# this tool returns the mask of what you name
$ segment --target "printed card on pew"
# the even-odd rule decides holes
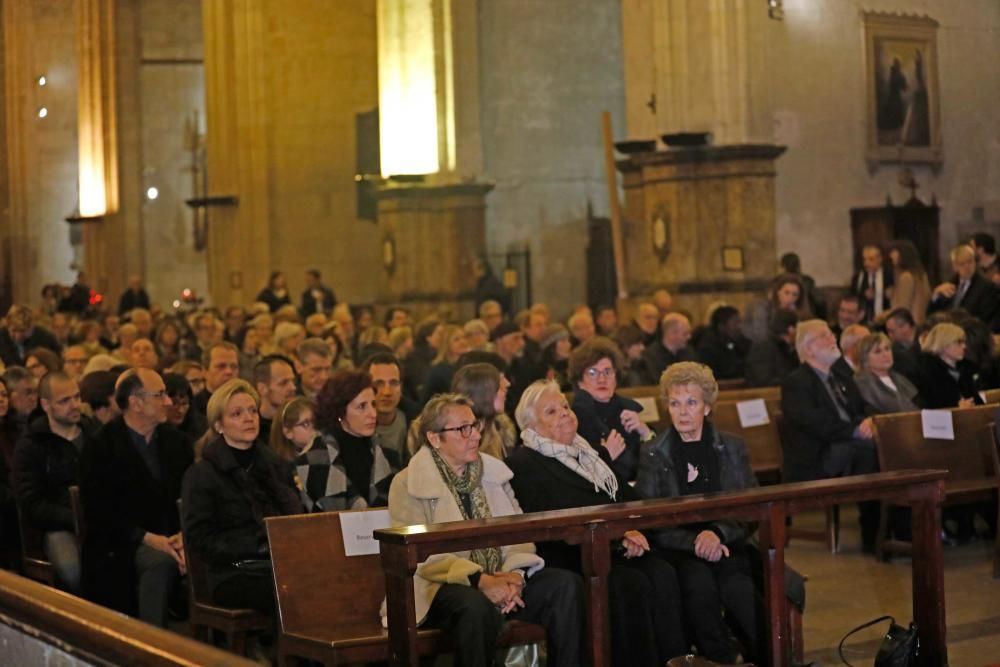
[[[344,541],[345,556],[375,555],[380,553],[378,541],[374,539],[373,534],[375,529],[391,528],[389,510],[373,510],[369,511],[340,512],[341,527]]]
[[[657,401],[655,397],[646,396],[634,399],[643,407],[640,413],[639,411],[639,416],[642,421],[646,423],[651,423],[659,421],[660,417],[657,404]]]
[[[765,400],[761,398],[737,402],[736,406],[740,422],[741,428],[746,428],[766,425],[770,423],[769,417],[766,406]]]
[[[923,437],[928,439],[955,440],[953,419],[951,411],[947,410],[921,410]]]

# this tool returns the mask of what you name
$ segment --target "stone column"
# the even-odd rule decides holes
[[[482,163],[479,110],[477,2],[444,0],[378,0],[379,76],[382,170],[384,175],[419,174],[424,178],[418,183],[390,181],[378,190],[378,231],[383,252],[378,302],[386,305],[405,304],[420,315],[439,310],[449,311],[453,317],[468,318],[474,316],[475,260],[485,252],[485,197],[493,185],[477,182]]]
[[[666,132],[689,131],[712,131],[716,144],[735,144],[754,140],[750,119],[751,102],[749,69],[755,60],[749,48],[749,11],[766,11],[764,6],[742,0],[623,0],[622,8],[628,133],[633,137],[652,138]]]
[[[768,287],[775,272],[775,161],[784,151],[783,146],[752,144],[671,150],[635,155],[617,164],[623,176],[625,194],[624,229],[628,294],[640,298],[663,286],[675,294],[675,302],[700,320],[709,302],[722,299],[741,308]]]
[[[264,72],[266,72],[263,18],[265,3],[241,0],[205,0],[203,9],[207,142],[208,198],[238,196],[238,204],[209,208],[207,255],[209,288],[217,304],[248,304],[264,284],[271,269],[272,240],[269,218],[268,143]]]

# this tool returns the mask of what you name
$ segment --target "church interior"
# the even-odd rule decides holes
[[[837,303],[866,270],[864,249],[911,241],[921,257],[931,289],[950,279],[956,248],[977,234],[1000,236],[1000,6],[997,0],[0,0],[0,312],[20,303],[38,311],[48,288],[85,283],[93,310],[112,309],[137,275],[158,318],[251,307],[280,271],[292,298],[313,288],[306,275],[315,270],[339,301],[367,311],[377,322],[403,308],[414,323],[432,315],[459,325],[482,315],[484,279],[504,290],[508,317],[544,303],[553,323],[568,323],[582,308],[610,307],[625,324],[664,289],[673,309],[704,327],[722,302],[744,314],[770,293],[783,255],[795,253],[838,337]],[[840,664],[836,646],[849,629],[885,614],[908,626],[921,556],[897,555],[880,562],[864,550],[854,502],[840,507],[840,550],[791,534],[782,556],[808,579],[799,650],[768,664]],[[192,641],[164,663],[144,662],[173,636],[195,634],[185,620],[162,636],[106,615],[97,641],[72,628],[91,612],[59,597],[49,619],[29,602],[38,591],[0,577],[0,664],[44,664],[54,650],[69,664],[180,664],[184,650],[216,664],[243,664],[234,652],[200,654]],[[937,547],[941,580],[943,665],[1000,665],[995,503],[977,537]],[[884,624],[855,635],[846,652],[853,664],[872,664]],[[821,534],[828,528],[822,508],[797,516],[789,525]],[[144,648],[100,650],[123,634]],[[890,308],[880,305],[866,324],[882,323]],[[1000,331],[1000,306],[986,336]],[[1000,467],[989,487],[1000,493]]]

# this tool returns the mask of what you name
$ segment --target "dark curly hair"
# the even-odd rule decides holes
[[[568,368],[568,380],[575,385],[580,382],[586,369],[598,363],[605,358],[609,359],[617,374],[621,372],[623,365],[621,353],[618,347],[611,339],[601,336],[596,336],[575,349],[570,356]]]
[[[372,387],[371,375],[363,370],[342,370],[335,373],[326,383],[320,391],[317,397],[316,421],[319,428],[328,433],[337,428],[341,419],[345,416],[348,405],[364,390]]]

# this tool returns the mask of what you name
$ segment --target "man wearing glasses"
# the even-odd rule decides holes
[[[82,554],[82,588],[85,598],[161,627],[166,627],[169,604],[179,577],[186,569],[176,504],[180,494],[182,477],[193,461],[192,443],[187,436],[165,424],[170,401],[162,377],[152,369],[129,369],[119,377],[115,387],[115,400],[123,414],[104,426],[84,447],[81,458],[81,496],[87,528]]]

